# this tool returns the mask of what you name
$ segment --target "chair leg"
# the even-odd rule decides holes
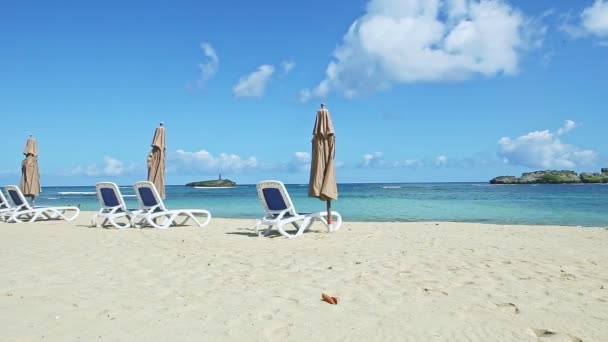
[[[97,228],[99,227],[103,227],[107,224],[108,220],[107,218],[104,218],[100,224],[98,220],[100,216],[94,215],[91,220],[91,224],[92,226]]]
[[[160,224],[156,223],[156,221],[160,216],[156,216],[157,217],[149,218],[147,220],[149,225],[156,228],[161,229],[166,229],[170,226],[172,222],[171,218],[169,218],[165,217],[165,220],[163,224]],[[165,215],[160,215],[163,216]]]
[[[257,221],[256,219],[255,230],[256,235],[260,236],[260,229],[259,229],[261,225],[261,220],[258,219]]]
[[[211,219],[211,215],[210,212],[206,211],[198,213],[193,213],[187,212],[188,217],[192,219],[198,227],[202,227],[207,226]],[[203,222],[200,221],[199,218],[204,218]],[[185,219],[184,222],[185,223],[188,219]]]
[[[280,234],[288,238],[292,238],[298,235],[291,234],[287,232],[283,229],[284,224],[278,224],[277,226],[277,230],[278,230]]]
[[[35,222],[40,216],[45,214],[45,212],[36,212],[38,213],[34,214],[28,222]]]
[[[120,217],[116,217],[114,218],[110,218],[110,222],[112,225],[113,226],[119,229],[123,229],[131,227],[130,226],[130,222],[122,223],[116,221],[115,219],[117,219]]]
[[[334,232],[340,229],[342,224],[342,219],[341,215],[337,212],[332,212],[332,224],[328,226],[330,232]]]
[[[309,228],[312,224],[313,221],[312,218],[308,217],[306,217],[302,223],[296,234],[296,236],[299,236],[303,234],[305,230]]]
[[[267,237],[271,235],[272,234],[272,230],[274,226],[275,225],[269,225],[265,231],[264,229],[263,236],[266,237]]]
[[[309,215],[310,224],[315,221],[319,221],[324,224],[329,232],[334,232],[340,229],[342,223],[342,219],[341,215],[337,212],[332,211],[331,215],[332,217],[332,224],[328,224],[327,216],[327,212],[322,212],[316,213]]]

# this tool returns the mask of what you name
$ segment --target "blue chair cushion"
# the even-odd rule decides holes
[[[278,210],[278,211],[287,209],[287,206],[278,188],[266,188],[262,189],[263,195],[268,206],[270,210]]]
[[[142,201],[144,205],[144,206],[151,207],[155,206],[159,204],[156,200],[153,193],[151,189],[146,187],[139,187],[138,190]]]
[[[9,195],[16,206],[20,206],[24,204],[21,199],[16,190],[9,190]]]
[[[105,204],[105,206],[111,207],[115,207],[119,205],[119,201],[114,190],[109,188],[102,188],[100,189],[102,197],[102,198]]]

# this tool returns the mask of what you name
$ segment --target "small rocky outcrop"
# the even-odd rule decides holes
[[[186,186],[193,187],[232,187],[237,186],[235,182],[228,179],[220,179],[216,180],[209,180],[194,182],[187,183]]]
[[[538,171],[526,173],[523,173],[519,180],[519,183],[524,184],[539,184],[545,183],[552,184],[575,183],[580,183],[581,181],[579,176],[576,172],[564,170],[560,171],[552,170],[548,170],[544,171]]]
[[[514,176],[498,176],[491,180],[490,181],[491,184],[518,184],[519,182],[519,178]]]
[[[580,174],[580,178],[583,183],[608,183],[608,172],[603,172],[601,173],[582,173]]]
[[[490,182],[492,184],[561,184],[584,183],[608,183],[608,168],[603,168],[601,173],[581,173],[580,175],[573,171],[565,170],[546,170],[523,173],[521,177],[507,176],[501,176],[493,178]]]

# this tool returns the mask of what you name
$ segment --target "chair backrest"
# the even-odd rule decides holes
[[[289,209],[289,214],[296,216],[297,212],[284,184],[282,182],[274,180],[267,180],[256,183],[258,184],[256,185],[258,196],[266,212],[274,213]]]
[[[31,210],[32,208],[26,200],[25,197],[19,187],[18,187],[14,185],[7,185],[5,188],[6,192],[8,193],[9,197],[13,203],[14,206],[18,208],[23,209]]]
[[[145,210],[166,211],[163,201],[153,183],[148,181],[140,181],[135,183],[134,187],[137,198],[140,205],[141,209]]]
[[[0,209],[8,209],[12,207],[4,195],[2,191],[0,191]]]
[[[110,182],[100,182],[96,184],[96,189],[97,197],[102,208],[105,209],[113,209],[117,207],[127,212],[127,206],[117,184]]]

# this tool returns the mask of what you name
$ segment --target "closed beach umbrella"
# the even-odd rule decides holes
[[[26,145],[23,151],[25,158],[22,163],[22,169],[21,167],[22,174],[20,184],[20,188],[25,196],[29,197],[33,204],[35,198],[41,191],[38,162],[37,158],[38,156],[38,149],[36,141],[34,137],[30,135],[30,136],[27,140]]]
[[[152,143],[152,149],[148,155],[147,161],[148,171],[148,175],[147,180],[153,183],[161,196],[165,200],[165,150],[165,129],[161,121],[160,127],[156,128]]]
[[[326,109],[324,104],[321,104],[321,108],[317,113],[316,122],[313,130],[311,167],[308,196],[312,197],[316,197],[327,202],[328,223],[331,224],[331,201],[337,199],[338,195],[335,168],[335,132],[329,111]]]

